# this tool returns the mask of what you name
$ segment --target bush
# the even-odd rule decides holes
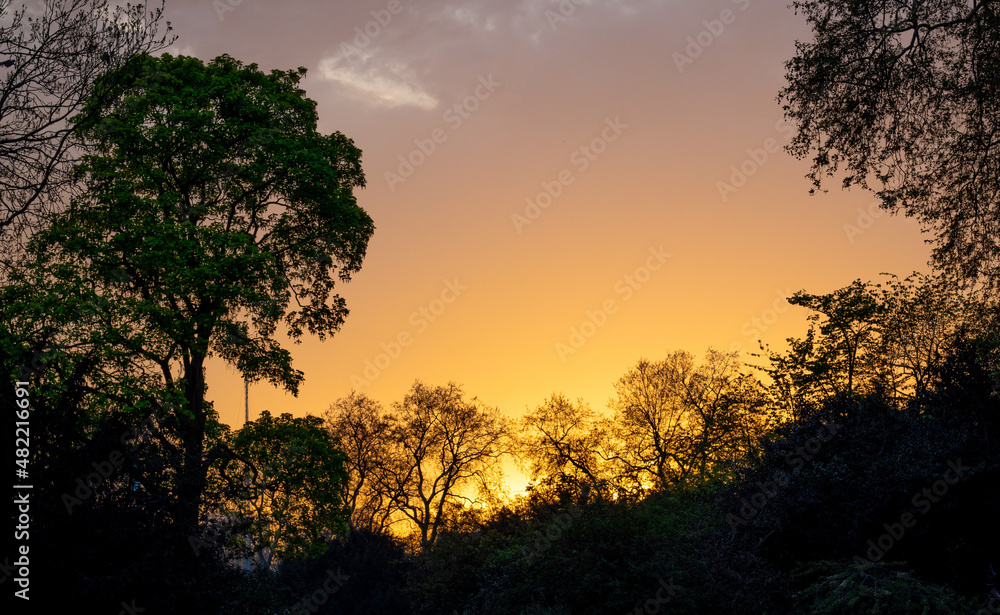
[[[819,561],[797,569],[793,576],[806,586],[794,596],[796,608],[793,612],[804,615],[853,615],[861,613],[875,615],[972,615],[976,611],[971,602],[961,598],[948,588],[922,581],[902,564],[856,564],[837,562]]]

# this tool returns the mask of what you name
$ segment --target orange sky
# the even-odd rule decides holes
[[[319,105],[321,131],[346,133],[361,149],[369,186],[356,195],[377,225],[363,269],[341,292],[352,311],[341,333],[324,343],[310,338],[292,350],[307,379],[297,399],[261,383],[250,387],[250,412],[320,413],[355,387],[386,404],[401,398],[416,377],[430,384],[460,382],[469,393],[515,417],[557,390],[603,410],[615,380],[641,357],[661,358],[673,350],[754,348],[757,336],[776,344],[805,330],[804,312],[780,300],[799,288],[823,293],[886,271],[903,275],[926,266],[929,251],[914,221],[859,213],[873,198],[859,191],[809,197],[806,164],[779,150],[792,134],[775,99],[796,38],[809,37],[803,21],[781,2],[665,0],[489,1],[371,0],[347,3],[256,0],[172,0],[166,8],[179,39],[171,51],[207,59],[226,53],[267,70],[307,67],[303,87]],[[243,415],[242,382],[233,369],[215,360],[209,368],[210,395],[225,422],[238,427]]]

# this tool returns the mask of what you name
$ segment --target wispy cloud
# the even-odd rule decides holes
[[[557,40],[572,43],[571,25],[583,25],[589,37],[597,30],[619,30],[632,24],[637,13],[666,4],[669,0],[518,0],[511,2],[496,0],[428,0],[424,2],[402,3],[403,10],[393,13],[366,13],[357,15],[348,34],[345,29],[336,51],[326,53],[319,62],[317,72],[321,78],[337,84],[339,92],[373,106],[390,107],[409,106],[431,111],[439,106],[438,96],[448,101],[454,87],[453,75],[468,73],[455,67],[475,64],[475,70],[481,72],[500,55],[537,52],[541,40],[560,31]],[[537,44],[524,46],[526,40]]]
[[[421,87],[414,72],[404,62],[388,59],[382,59],[373,51],[364,51],[345,46],[336,54],[320,61],[318,69],[322,78],[339,83],[351,94],[371,103],[390,107],[405,106],[415,106],[422,109],[429,110],[436,108],[439,101]]]

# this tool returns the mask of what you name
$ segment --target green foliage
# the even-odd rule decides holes
[[[136,56],[126,73],[99,79],[97,89],[108,88],[111,94],[90,99],[77,127],[98,153],[85,156],[77,170],[89,187],[38,245],[57,254],[103,288],[102,296],[140,316],[149,342],[174,343],[201,353],[218,352],[251,379],[264,378],[295,393],[303,375],[291,368],[289,354],[272,339],[277,324],[282,319],[295,339],[307,329],[321,338],[338,330],[348,313],[343,300],[333,293],[335,279],[346,281],[360,268],[373,225],[356,203],[352,189],[365,186],[358,149],[339,132],[326,136],[316,133],[316,106],[297,85],[305,70],[264,73],[224,55],[205,65],[197,58]]]
[[[315,105],[297,85],[304,71],[262,73],[225,55],[206,64],[195,58],[139,55],[99,78],[76,121],[75,132],[87,148],[75,172],[82,190],[33,237],[21,262],[0,291],[0,363],[6,376],[30,380],[36,414],[31,436],[50,438],[36,464],[39,494],[49,505],[33,507],[38,529],[32,545],[59,569],[52,578],[69,585],[48,597],[80,599],[72,608],[111,611],[125,595],[172,612],[256,612],[269,602],[263,595],[254,607],[240,608],[240,593],[249,588],[229,560],[225,534],[191,543],[206,529],[205,515],[225,497],[246,496],[239,447],[260,469],[257,495],[268,492],[268,514],[279,508],[278,528],[260,522],[256,527],[287,558],[316,554],[326,531],[342,532],[344,461],[318,419],[304,422],[283,417],[265,420],[254,434],[230,441],[208,397],[204,366],[210,356],[219,356],[253,380],[265,379],[294,393],[304,376],[292,366],[290,353],[274,338],[280,325],[296,340],[307,330],[321,337],[335,333],[347,315],[346,304],[332,290],[359,269],[374,225],[352,196],[364,183],[359,151],[343,134],[319,135]],[[76,493],[76,480],[111,458],[123,461],[67,515],[63,495]],[[224,469],[209,486],[208,469]],[[142,425],[138,435],[121,435]]]
[[[796,579],[808,585],[795,595],[796,612],[805,615],[850,615],[861,613],[876,615],[971,615],[976,612],[971,600],[961,598],[948,588],[922,581],[902,564],[859,565],[825,561],[819,561],[802,567],[795,572]]]
[[[352,193],[364,184],[359,150],[341,133],[324,136],[316,132],[316,106],[297,85],[304,70],[264,73],[224,55],[210,62],[168,55],[135,55],[123,69],[100,77],[75,126],[90,149],[75,170],[86,188],[30,242],[28,259],[4,289],[4,348],[40,348],[50,354],[44,397],[69,395],[91,416],[123,412],[143,416],[155,413],[154,429],[176,474],[171,479],[177,519],[195,531],[209,464],[230,454],[213,431],[213,411],[206,395],[204,364],[211,355],[219,355],[252,380],[264,379],[295,393],[304,375],[292,367],[291,355],[274,337],[282,321],[294,340],[307,329],[321,338],[338,330],[348,313],[343,299],[333,293],[334,280],[347,281],[360,267],[373,226]]]
[[[320,555],[326,548],[325,539],[345,534],[348,511],[344,503],[347,479],[346,459],[319,417],[310,416],[298,418],[286,413],[274,418],[265,410],[258,419],[247,424],[232,436],[230,445],[235,457],[245,463],[242,475],[232,476],[225,466],[233,462],[230,458],[222,462],[221,474],[237,481],[242,478],[243,490],[223,504],[221,512],[248,521],[247,534],[250,538],[251,552],[256,554],[258,567],[269,568],[273,559],[289,560]]]
[[[589,505],[558,507],[536,499],[498,512],[475,532],[444,533],[432,549],[418,556],[409,584],[419,613],[464,612],[497,615],[532,613],[602,613],[631,612],[661,598],[660,608],[669,613],[694,613],[734,608],[733,577],[721,567],[723,546],[715,538],[721,517],[714,513],[712,499],[693,493],[653,496],[638,504],[598,500]],[[756,591],[747,586],[741,593]]]
[[[275,582],[284,589],[280,601],[281,607],[299,606],[299,610],[290,610],[291,614],[301,613],[302,601],[311,597],[322,587],[336,589],[323,604],[313,603],[305,608],[305,612],[313,612],[319,615],[407,615],[412,613],[406,577],[413,563],[407,558],[403,544],[389,535],[372,533],[362,528],[351,532],[348,537],[331,540],[322,556],[283,563],[274,576]],[[290,613],[277,607],[272,613]]]

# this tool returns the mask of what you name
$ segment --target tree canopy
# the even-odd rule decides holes
[[[826,294],[813,294],[801,290],[788,299],[791,304],[807,308],[812,312],[807,318],[810,325],[804,338],[788,338],[788,349],[783,353],[766,352],[770,365],[763,369],[773,381],[772,391],[791,415],[800,416],[804,407],[813,406],[838,395],[849,396],[879,393],[901,405],[930,391],[935,371],[946,358],[959,333],[978,318],[985,318],[986,306],[968,293],[962,293],[946,276],[915,273],[904,279],[886,274],[880,282],[856,282]]]
[[[806,18],[814,33],[811,41],[796,43],[796,55],[786,64],[788,84],[779,94],[787,115],[799,128],[788,148],[798,158],[811,157],[810,179],[820,189],[825,179],[842,172],[844,188],[856,185],[874,191],[884,209],[914,217],[935,236],[934,261],[963,280],[982,280],[994,287],[1000,282],[1000,30],[1000,8],[992,0],[807,0],[792,3]]]
[[[952,277],[920,275],[854,283],[828,293],[797,292],[789,302],[810,311],[808,331],[783,353],[767,353],[769,382],[760,380],[733,353],[676,351],[635,363],[614,384],[607,414],[557,392],[525,415],[516,434],[508,418],[452,382],[436,387],[418,380],[387,408],[359,392],[336,401],[324,419],[267,412],[235,433],[220,422],[207,387],[206,362],[216,356],[248,380],[263,380],[296,394],[304,380],[282,338],[335,335],[349,313],[338,288],[360,269],[375,226],[353,196],[364,184],[360,151],[345,135],[318,133],[316,106],[299,86],[305,69],[265,73],[225,55],[211,60],[148,54],[150,22],[75,21],[64,46],[86,54],[65,76],[88,94],[58,99],[51,118],[38,106],[0,135],[0,165],[14,192],[0,194],[0,230],[31,231],[0,284],[0,369],[17,385],[0,387],[0,413],[19,442],[7,459],[31,470],[31,502],[14,499],[20,524],[30,514],[32,588],[47,612],[317,613],[543,615],[670,612],[675,613],[971,613],[997,610],[996,559],[999,549],[1000,340],[997,305],[956,289]],[[800,120],[799,152],[817,148],[814,180],[847,165],[849,185],[878,186],[884,203],[939,226],[939,259],[967,279],[993,275],[994,191],[996,63],[995,3],[987,0],[834,1],[797,3],[823,35],[790,64],[789,111]],[[501,463],[512,453],[529,468],[531,483],[524,496],[507,497]],[[34,130],[40,137],[37,161],[10,162]],[[21,76],[40,80],[0,114],[56,84],[28,71]],[[44,0],[46,10],[103,6],[86,0]],[[37,209],[72,183],[68,206]],[[251,571],[233,564],[250,554],[259,564]],[[963,241],[980,252],[954,255]],[[21,50],[37,68],[48,60]],[[57,45],[52,61],[69,61]]]
[[[347,483],[346,456],[337,447],[337,442],[324,427],[322,419],[314,416],[294,417],[286,412],[274,418],[265,409],[258,419],[243,426],[230,440],[233,451],[243,463],[243,494],[224,500],[220,512],[233,516],[236,522],[246,521],[249,546],[260,568],[269,569],[275,558],[282,561],[321,555],[327,549],[324,539],[345,534],[347,512],[345,497]]]
[[[225,448],[204,451],[206,429],[214,415],[206,396],[204,369],[208,356],[219,355],[251,380],[265,379],[296,394],[304,375],[292,367],[290,352],[275,339],[279,324],[296,340],[307,330],[321,338],[338,331],[348,313],[345,301],[333,291],[336,281],[348,281],[361,266],[373,225],[352,194],[365,183],[358,150],[344,134],[318,134],[316,104],[297,86],[306,70],[264,72],[224,55],[206,64],[194,57],[137,55],[120,71],[101,75],[75,122],[90,151],[75,170],[86,188],[30,242],[31,259],[4,290],[4,326],[23,346],[46,345],[59,357],[78,357],[90,411],[148,413],[156,408],[163,441],[180,459],[175,494],[187,526],[194,527],[207,467]]]
[[[346,464],[348,472],[347,505],[351,512],[349,523],[351,529],[360,529],[378,533],[388,530],[393,520],[397,498],[388,475],[399,468],[400,461],[393,456],[393,433],[394,419],[386,414],[382,405],[364,394],[351,391],[351,395],[337,400],[325,414],[327,428],[336,439],[347,457]]]
[[[615,461],[620,464],[619,472],[641,488],[666,489],[728,476],[735,461],[752,453],[760,437],[776,424],[777,418],[767,412],[762,388],[753,376],[743,372],[736,355],[709,350],[704,363],[698,364],[690,353],[676,350],[660,361],[641,360],[617,381],[609,407],[615,412],[608,428],[614,440]]]

